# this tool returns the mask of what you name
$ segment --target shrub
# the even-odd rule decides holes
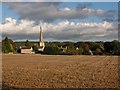
[[[100,48],[97,48],[95,52],[96,52],[96,55],[102,55],[102,52]]]
[[[44,50],[44,54],[55,55],[61,54],[60,53],[60,51],[58,47],[46,46]]]

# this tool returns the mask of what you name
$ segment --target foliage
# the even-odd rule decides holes
[[[34,52],[37,53],[38,53],[38,44],[34,44],[32,47]]]
[[[31,47],[30,44],[31,43],[27,40],[26,39],[25,46],[27,47]]]
[[[84,50],[81,46],[78,50],[78,55],[82,55],[84,51]]]
[[[115,40],[112,42],[113,52],[113,54],[116,55],[120,55],[120,42]]]
[[[8,37],[6,37],[2,44],[2,51],[5,53],[13,52],[14,50],[13,43],[10,42],[10,38],[9,40]]]
[[[92,54],[88,51],[90,51],[88,43],[84,42],[83,44],[82,42],[82,47],[84,51],[83,52],[84,55],[88,55]]]
[[[60,54],[67,55],[93,55],[90,53],[93,53],[95,55],[120,55],[120,42],[116,40],[109,42],[100,42],[102,41],[98,42],[45,42],[45,48],[43,53],[47,54],[56,55]],[[12,52],[16,50],[16,52],[19,52],[20,50],[19,46],[20,48],[20,46],[24,46],[31,47],[32,46],[34,52],[37,53],[38,53],[38,42],[29,42],[27,39],[26,42],[13,42],[10,38],[9,40],[7,36],[3,41],[2,39],[2,51],[3,53],[7,53]]]
[[[60,51],[58,47],[46,46],[44,50],[44,53],[47,54],[52,55],[56,55],[60,54]]]
[[[97,48],[95,52],[96,52],[96,55],[102,55],[102,52],[100,48]]]
[[[110,54],[113,49],[113,47],[112,42],[105,42],[104,44],[105,52],[106,54]]]

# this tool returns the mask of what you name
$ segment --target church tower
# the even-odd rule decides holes
[[[38,51],[43,52],[44,48],[45,48],[45,44],[43,38],[42,31],[42,27],[40,25],[40,32],[39,41],[40,39],[39,44]]]

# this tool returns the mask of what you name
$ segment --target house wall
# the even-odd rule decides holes
[[[30,49],[21,49],[21,53],[32,53],[32,50]]]
[[[43,53],[43,51],[45,47],[45,46],[44,42],[40,42],[39,45],[40,43],[40,47],[43,46],[42,48],[38,48],[38,51],[42,51]]]

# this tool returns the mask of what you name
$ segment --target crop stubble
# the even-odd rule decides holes
[[[43,55],[25,54],[20,54],[16,55],[12,54],[14,55],[1,55],[3,56],[2,63],[2,71],[3,71],[2,75],[2,80],[3,84],[11,87],[24,88],[117,88],[118,86],[118,56],[66,56],[55,55],[57,56],[51,55],[52,56],[47,55]]]

